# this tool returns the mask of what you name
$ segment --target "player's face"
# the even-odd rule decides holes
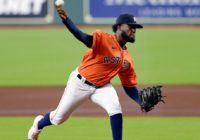
[[[123,39],[127,42],[135,43],[133,42],[135,42],[135,38],[136,28],[132,27],[131,26],[126,24],[122,24],[121,27],[121,35]]]

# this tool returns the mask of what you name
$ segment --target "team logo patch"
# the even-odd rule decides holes
[[[136,22],[136,17],[133,17],[134,22]]]
[[[130,67],[130,63],[126,60],[124,60],[122,66],[121,71],[126,70]]]

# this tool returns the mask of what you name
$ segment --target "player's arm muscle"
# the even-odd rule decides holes
[[[83,32],[70,20],[70,18],[65,19],[67,20],[63,20],[63,22],[65,25],[69,30],[76,38],[82,42],[89,48],[93,47],[92,46],[93,40],[93,36]]]

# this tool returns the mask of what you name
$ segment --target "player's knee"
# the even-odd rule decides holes
[[[113,116],[113,115],[122,113],[121,105],[118,103],[113,103],[113,104],[107,107],[107,112],[109,116]]]
[[[118,114],[122,114],[122,111],[118,109],[119,110],[113,110],[108,112],[108,115],[111,116]]]

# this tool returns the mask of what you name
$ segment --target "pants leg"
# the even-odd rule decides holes
[[[122,113],[121,106],[119,100],[119,99],[115,90],[113,86],[110,83],[101,88],[96,89],[94,93],[92,94],[90,98],[92,102],[93,102],[103,108],[108,114],[110,116],[117,114]]]
[[[75,109],[83,102],[88,99],[95,90],[95,88],[89,86],[84,83],[84,82],[77,78],[78,71],[76,70],[71,74],[66,87],[64,93],[56,110],[52,111],[50,114],[50,120],[52,124],[56,125],[60,124],[69,118],[69,117],[74,110]]]
[[[104,109],[105,109],[108,114],[110,117],[110,121],[112,132],[113,140],[122,140],[122,136],[123,122],[121,106],[119,102],[119,100],[117,94],[115,90],[111,84],[108,84],[103,87],[96,90],[91,96],[91,100],[95,103],[100,106]]]

